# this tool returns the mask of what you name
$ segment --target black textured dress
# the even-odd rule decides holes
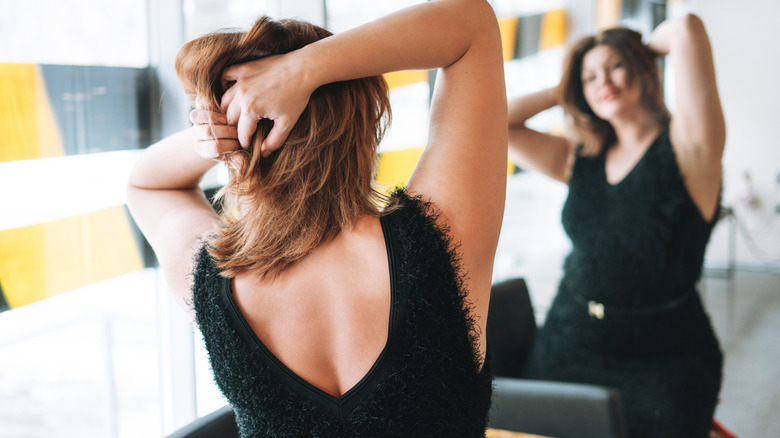
[[[435,226],[430,206],[399,191],[396,195],[403,206],[380,219],[387,248],[391,283],[391,307],[387,344],[368,374],[354,387],[340,397],[334,397],[318,389],[296,375],[272,354],[250,328],[233,299],[230,281],[222,277],[206,251],[202,251],[194,275],[194,304],[197,322],[203,335],[216,382],[235,411],[242,437],[484,437],[492,389],[487,365],[479,370],[474,324],[463,291],[456,258],[445,231]]]
[[[599,384],[621,389],[630,437],[696,438],[708,436],[721,383],[722,357],[719,345],[695,288],[701,273],[704,253],[714,222],[705,221],[690,197],[680,173],[666,127],[629,174],[619,183],[612,185],[607,182],[605,170],[606,150],[596,157],[577,157],[562,215],[564,227],[572,242],[572,251],[565,261],[563,278],[543,328],[538,333],[526,371],[529,378]]]

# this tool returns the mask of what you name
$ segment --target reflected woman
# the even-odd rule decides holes
[[[436,0],[417,5],[335,36],[323,29],[301,21],[260,19],[248,32],[215,33],[189,42],[177,57],[177,72],[197,108],[190,114],[195,126],[147,148],[131,175],[128,192],[130,211],[155,251],[171,288],[186,302],[192,302],[217,383],[235,411],[242,437],[337,437],[484,436],[491,393],[491,377],[484,363],[486,321],[494,256],[503,214],[506,178],[507,120],[502,58],[497,21],[489,4],[482,0]],[[428,144],[406,187],[384,197],[372,187],[378,147],[389,111],[387,87],[380,74],[396,70],[439,68],[431,106]],[[219,161],[227,162],[231,177],[222,194],[225,214],[217,215],[197,185],[203,174]]]
[[[721,186],[721,161],[725,140],[725,125],[717,91],[711,49],[702,21],[691,14],[659,24],[645,46],[639,33],[618,27],[578,41],[568,53],[560,86],[509,101],[509,147],[513,158],[569,185],[569,194],[563,209],[563,225],[573,244],[565,263],[563,279],[543,327],[536,340],[525,374],[531,378],[600,384],[621,389],[631,437],[708,437],[721,382],[722,352],[694,287],[701,274],[705,248],[718,215]],[[575,127],[572,138],[537,132],[526,127],[524,122],[534,115],[559,103]],[[674,66],[675,95],[673,116],[665,108],[656,58],[668,54]]]

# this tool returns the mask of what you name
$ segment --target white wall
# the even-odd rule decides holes
[[[738,219],[752,238],[760,251],[749,247],[743,233],[737,240],[737,262],[742,265],[765,265],[764,260],[771,259],[775,268],[780,267],[780,214],[775,214],[775,206],[780,204],[780,139],[777,134],[780,123],[780,31],[780,3],[773,0],[751,0],[738,2],[731,0],[696,0],[687,2],[685,6],[700,16],[704,21],[712,43],[720,95],[727,123],[727,141],[724,159],[724,204],[734,207]],[[718,227],[708,250],[708,266],[723,265],[727,261],[729,224],[724,220]],[[750,191],[745,180],[745,172],[750,175],[756,202],[752,205],[746,198]],[[765,253],[763,257],[759,257],[761,250]]]

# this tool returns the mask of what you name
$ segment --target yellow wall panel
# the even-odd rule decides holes
[[[567,17],[564,9],[556,9],[547,12],[542,16],[540,42],[539,43],[539,50],[543,50],[563,45],[565,42],[567,34]]]
[[[515,47],[517,39],[518,20],[515,16],[511,18],[507,18],[499,19],[499,27],[502,43],[503,60],[506,61],[513,59],[515,51]]]
[[[49,101],[42,75],[38,66],[31,64],[14,64],[0,63],[0,93],[3,97],[0,101],[0,130],[3,134],[2,148],[0,148],[0,161],[9,161],[60,156],[64,155],[64,149],[57,125]]]
[[[380,154],[380,160],[377,174],[375,179],[381,185],[391,189],[397,186],[405,186],[425,147],[416,147],[404,149],[384,152]]]
[[[424,82],[428,82],[428,73],[424,70],[406,70],[402,71],[392,72],[383,75],[390,89],[396,88],[415,83]]]
[[[0,277],[5,295],[10,307],[14,308],[127,273],[143,269],[143,263],[124,207],[114,207],[88,214],[36,225],[0,231]]]
[[[33,255],[42,255],[45,247],[44,240],[44,234],[40,227],[30,226],[15,229],[0,231],[0,275],[6,300],[11,308],[39,300],[45,296],[46,287],[46,279],[43,274],[42,257],[33,257]]]
[[[377,174],[375,179],[380,185],[388,190],[391,190],[398,186],[402,187],[406,185],[416,165],[424,150],[424,146],[384,152],[380,154],[380,160]],[[507,160],[507,174],[510,175],[516,171],[516,165]]]

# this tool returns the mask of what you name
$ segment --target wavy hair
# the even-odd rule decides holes
[[[251,270],[263,277],[276,275],[346,228],[350,227],[364,214],[380,216],[379,207],[388,201],[373,185],[378,156],[377,148],[391,118],[387,84],[381,75],[324,85],[315,90],[303,112],[282,147],[266,158],[261,157],[260,146],[273,124],[268,120],[262,120],[249,148],[235,151],[227,159],[230,179],[215,197],[223,203],[223,227],[209,239],[209,251],[224,275],[229,278]],[[331,35],[326,29],[302,21],[292,20],[275,21],[263,16],[247,31],[223,31],[200,37],[183,45],[176,58],[176,71],[187,93],[205,99],[217,112],[222,112],[219,103],[224,92],[221,81],[222,72],[229,66],[277,54],[290,52]]]
[[[569,51],[564,62],[561,95],[562,108],[572,119],[573,126],[583,145],[581,153],[585,155],[597,155],[606,146],[616,141],[615,131],[609,122],[598,117],[588,104],[584,96],[582,80],[582,65],[584,57],[590,50],[599,45],[605,45],[615,50],[625,63],[627,70],[627,78],[629,85],[638,80],[641,91],[640,103],[658,123],[664,124],[669,121],[670,116],[664,102],[658,65],[656,61],[658,55],[642,42],[641,34],[633,30],[621,27],[606,29],[597,35],[583,38],[576,42]]]

